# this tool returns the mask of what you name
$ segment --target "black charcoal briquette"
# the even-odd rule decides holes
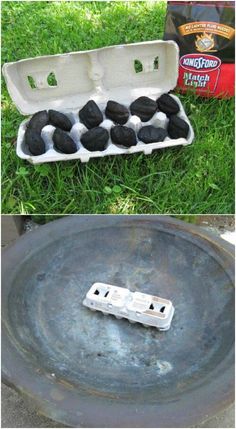
[[[103,116],[101,111],[97,105],[93,100],[89,100],[86,104],[79,112],[79,117],[81,122],[89,129],[96,127],[103,121]]]
[[[146,122],[151,119],[154,114],[157,110],[157,103],[153,100],[148,97],[144,96],[141,96],[133,102],[132,102],[130,106],[130,110],[132,114],[138,116],[141,120],[142,122]]]
[[[53,134],[53,137],[52,137],[54,144],[55,148],[61,152],[65,153],[66,154],[71,154],[76,152],[77,151],[77,147],[74,141],[67,133],[62,130],[58,128],[56,128]]]
[[[129,147],[133,146],[137,144],[137,141],[136,136],[134,130],[130,128],[125,126],[118,125],[111,128],[111,132],[110,133],[112,142],[118,145],[123,145],[121,146]]]
[[[157,105],[160,111],[164,112],[167,116],[169,116],[173,114],[177,114],[180,110],[180,108],[177,102],[168,94],[162,94],[157,100]]]
[[[81,142],[82,144],[87,150],[92,151],[102,151],[106,149],[109,137],[109,134],[107,130],[101,127],[96,127],[92,129],[91,129],[84,133],[81,137]]]
[[[47,111],[45,109],[44,111],[40,111],[34,114],[27,125],[27,128],[29,128],[39,133],[41,133],[42,128],[47,125],[48,125],[49,121],[49,116]]]
[[[72,123],[71,122],[67,116],[57,111],[53,110],[49,110],[48,112],[49,116],[49,123],[52,125],[65,131],[70,131],[72,127]]]
[[[123,105],[114,101],[110,100],[109,100],[106,107],[105,112],[106,117],[113,121],[114,122],[123,125],[126,123],[129,117],[129,112],[127,108]]]
[[[167,137],[167,133],[165,129],[158,127],[160,128],[157,128],[153,126],[145,126],[140,129],[138,133],[138,139],[145,143],[148,143],[161,142]]]
[[[167,131],[169,135],[172,139],[185,138],[187,138],[189,131],[189,127],[188,123],[179,117],[174,115],[172,115],[169,120]]]
[[[30,128],[27,128],[25,134],[25,143],[28,147],[30,151],[31,154],[36,156],[41,155],[46,152],[46,150],[45,143],[40,134],[40,133]]]

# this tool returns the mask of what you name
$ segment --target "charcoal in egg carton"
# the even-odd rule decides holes
[[[83,162],[87,162],[91,158],[109,155],[128,154],[139,152],[146,154],[151,154],[153,150],[172,146],[179,145],[181,139],[181,144],[185,145],[189,144],[193,137],[193,133],[192,128],[177,97],[173,95],[169,95],[179,106],[179,111],[176,116],[186,122],[189,126],[189,130],[187,138],[183,138],[179,137],[177,140],[172,138],[168,135],[168,125],[171,119],[171,116],[168,117],[164,112],[157,110],[148,121],[142,121],[139,116],[131,114],[129,104],[125,105],[129,113],[127,121],[122,127],[127,127],[134,131],[138,143],[129,147],[125,147],[125,144],[114,143],[111,138],[112,130],[119,126],[120,124],[107,118],[105,113],[107,104],[97,105],[102,113],[102,120],[97,127],[107,131],[108,137],[105,149],[100,150],[96,150],[96,141],[94,141],[94,148],[89,150],[82,144],[83,136],[94,128],[87,128],[83,122],[81,122],[78,111],[74,112],[60,112],[71,122],[72,126],[70,130],[66,133],[73,141],[77,150],[72,151],[72,153],[66,153],[57,148],[53,140],[54,136],[58,131],[58,127],[50,124],[45,125],[41,130],[41,136],[45,144],[45,153],[35,156],[31,153],[28,146],[25,141],[25,134],[27,131],[27,127],[30,123],[30,120],[26,120],[20,128],[17,144],[18,155],[27,159],[29,158],[34,159],[33,163],[47,162],[56,160],[79,159]],[[166,137],[161,141],[149,143],[140,140],[140,130],[144,131],[146,127],[151,127],[158,129],[166,130]],[[99,149],[99,142],[97,142],[98,146]]]
[[[34,164],[64,160],[78,159],[82,162],[86,162],[93,158],[115,155],[131,154],[142,152],[147,155],[157,149],[193,143],[194,132],[178,97],[171,94],[173,101],[173,106],[166,104],[165,94],[174,89],[177,83],[178,71],[178,47],[174,41],[160,41],[154,41],[107,47],[93,50],[39,57],[8,63],[3,66],[3,73],[6,80],[8,90],[19,111],[25,115],[31,115],[44,110],[50,117],[49,123],[42,127],[37,142],[35,154],[30,152],[26,137],[30,119],[25,119],[21,124],[18,131],[16,152],[19,157],[25,159]],[[91,99],[95,102],[101,112],[100,118],[95,126],[101,127],[104,131],[99,129],[87,134],[89,130],[93,129],[95,124],[84,121],[83,112],[79,114]],[[129,147],[117,143],[121,137],[133,132],[117,128],[119,126],[127,127],[134,131],[137,143]],[[187,138],[176,138],[175,128],[182,129],[181,119],[187,123],[189,127]],[[152,104],[148,105],[144,116],[139,104],[135,103],[139,97],[152,99]],[[57,114],[64,114],[72,126],[66,126],[64,130],[58,127]],[[115,108],[113,100],[126,107],[122,110],[118,109],[119,121],[112,120]],[[99,150],[95,150],[88,139],[97,139],[100,143]],[[149,126],[162,129],[167,131],[166,138],[164,131],[159,134]],[[56,80],[51,84],[48,79],[52,74]],[[109,134],[105,146],[100,142]],[[29,83],[30,76],[34,81],[34,88]],[[153,141],[155,135],[164,141]],[[175,113],[176,103],[179,107],[179,112]],[[60,144],[63,139],[69,144]],[[115,142],[111,140],[111,135],[115,136]],[[45,152],[39,150],[44,146]],[[30,139],[33,133],[28,132]],[[137,61],[140,66],[136,69]],[[150,127],[144,130],[141,127]],[[150,138],[152,142],[146,142]],[[144,137],[145,142],[140,140]]]

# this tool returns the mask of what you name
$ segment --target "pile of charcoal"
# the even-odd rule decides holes
[[[107,103],[104,114],[93,100],[88,101],[84,107],[78,113],[78,120],[86,127],[85,132],[81,135],[80,140],[81,145],[89,151],[104,151],[107,147],[110,139],[113,144],[124,148],[128,148],[135,145],[139,142],[147,144],[149,143],[162,142],[168,137],[172,139],[187,138],[189,131],[189,124],[178,116],[180,109],[179,104],[168,94],[162,94],[156,101],[145,96],[141,96],[131,103],[129,108],[110,99]],[[41,155],[46,152],[46,145],[41,133],[43,128],[48,125],[55,127],[52,137],[54,149],[65,154],[71,154],[77,152],[79,149],[70,132],[74,124],[71,121],[66,115],[54,110],[45,110],[35,113],[28,123],[25,133],[25,144],[33,156]],[[142,124],[150,121],[157,112],[162,112],[167,116],[168,120],[167,129],[151,125],[141,126],[137,134],[131,127],[125,125],[128,121],[131,115],[138,117]],[[101,126],[104,119],[110,119],[113,123],[109,131],[104,126]]]

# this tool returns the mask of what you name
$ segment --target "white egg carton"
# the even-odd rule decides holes
[[[17,62],[4,64],[3,73],[10,96],[20,112],[25,115],[31,115],[39,111],[53,109],[67,115],[73,124],[70,134],[77,146],[78,151],[72,154],[64,154],[54,149],[52,138],[54,127],[50,125],[43,128],[42,136],[46,144],[47,151],[43,155],[34,156],[30,153],[24,141],[25,129],[30,117],[23,121],[19,128],[17,140],[17,154],[20,158],[25,159],[34,164],[57,161],[79,159],[83,162],[87,162],[92,158],[141,152],[147,155],[151,154],[153,150],[174,146],[191,144],[194,137],[194,132],[178,97],[171,95],[178,103],[180,107],[179,116],[189,124],[189,134],[187,138],[172,139],[168,137],[162,142],[146,144],[140,141],[134,146],[127,148],[113,144],[110,138],[106,150],[93,152],[89,151],[83,147],[80,141],[81,135],[88,130],[80,121],[78,115],[79,110],[90,100],[94,100],[98,105],[103,113],[103,122],[99,125],[109,130],[115,124],[105,117],[104,111],[108,100],[113,100],[123,104],[128,107],[136,99],[141,96],[147,96],[154,100],[175,88],[178,76],[178,45],[173,41],[153,41],[131,44],[114,46],[88,51],[74,52],[66,54],[39,57],[21,60]],[[168,119],[164,113],[158,112],[147,122],[143,122],[136,116],[131,115],[125,125],[133,128],[137,133],[142,126],[153,125],[167,129]],[[136,67],[137,61],[142,70],[137,72]],[[54,77],[54,82],[50,85],[50,76]]]
[[[162,331],[167,331],[170,327],[174,313],[174,308],[171,301],[155,296],[138,292],[132,292],[127,289],[103,283],[94,283],[86,294],[83,304],[93,311],[101,311],[104,315],[113,314],[117,319],[126,318],[132,323],[138,322],[146,327],[151,326],[155,327]]]

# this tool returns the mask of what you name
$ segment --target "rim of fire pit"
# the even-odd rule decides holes
[[[231,404],[234,399],[234,345],[218,364],[207,374],[205,380],[201,379],[195,386],[184,392],[182,396],[173,398],[169,401],[150,403],[144,401],[138,405],[133,401],[123,400],[119,395],[105,394],[98,390],[82,391],[61,379],[57,379],[54,374],[48,375],[41,369],[26,361],[23,355],[17,352],[17,348],[9,326],[3,318],[2,325],[2,376],[3,382],[12,387],[33,401],[39,411],[48,417],[70,426],[85,427],[187,427],[195,425],[213,416]],[[43,226],[23,236],[14,244],[3,251],[2,263],[2,308],[8,305],[8,295],[14,275],[15,266],[17,267],[30,257],[33,247],[38,251],[57,239],[80,232],[111,227],[132,227],[149,228],[177,236],[201,248],[217,261],[234,285],[234,247],[222,239],[195,226],[166,216],[131,216],[115,216],[67,216]]]

